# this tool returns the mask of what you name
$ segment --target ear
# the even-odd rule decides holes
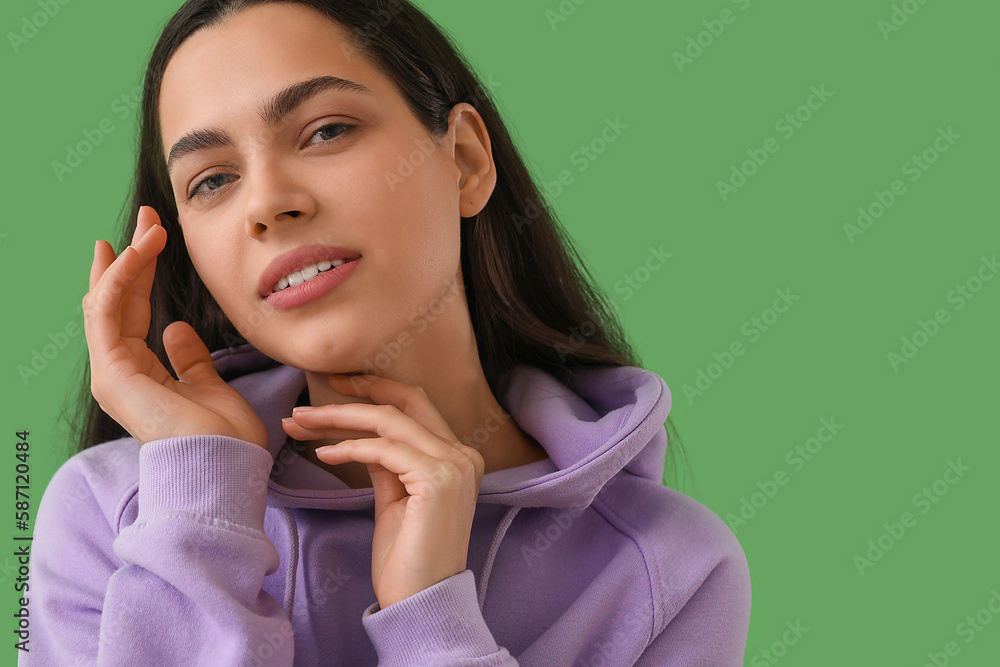
[[[490,138],[485,125],[478,111],[472,105],[463,102],[454,106],[449,114],[449,133],[452,144],[452,155],[458,171],[459,204],[460,216],[464,218],[473,217],[484,208],[495,187],[497,180],[496,169],[492,154]]]

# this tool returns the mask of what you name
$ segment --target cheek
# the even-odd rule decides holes
[[[232,280],[233,271],[229,268],[232,264],[232,259],[219,250],[231,246],[231,242],[226,243],[221,239],[214,239],[199,235],[185,235],[185,240],[189,256],[197,273],[219,305],[224,307],[228,300],[228,296],[232,289],[227,290],[226,286],[235,287],[237,281]]]
[[[324,201],[334,207],[330,216],[345,220],[344,233],[339,235],[333,226],[330,241],[354,242],[387,259],[391,256],[396,261],[411,261],[414,252],[439,256],[453,240],[457,245],[459,216],[457,184],[457,173],[445,150],[429,139],[387,134],[378,142],[351,156],[351,160],[323,174],[313,185]]]
[[[397,219],[403,221],[398,233],[408,237],[410,242],[425,248],[430,247],[442,250],[453,239],[457,243],[459,217],[457,171],[446,151],[435,144],[433,150],[426,147],[408,154],[395,151],[396,162],[392,164],[392,185],[385,188],[385,204],[391,207]]]
[[[413,208],[428,209],[437,200],[456,187],[448,167],[451,162],[451,171],[455,168],[445,149],[423,133],[415,135],[401,134],[386,135],[368,154],[367,184],[360,189],[374,201],[397,202],[403,201]]]

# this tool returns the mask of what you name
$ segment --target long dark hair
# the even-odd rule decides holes
[[[435,22],[407,0],[188,0],[168,22],[152,52],[145,75],[135,170],[131,194],[122,211],[116,254],[130,244],[140,205],[153,206],[168,232],[166,246],[158,257],[151,297],[151,321],[146,343],[167,369],[172,369],[161,342],[165,326],[178,319],[190,323],[211,351],[247,343],[230,322],[198,276],[187,253],[166,168],[157,110],[162,75],[174,51],[200,28],[213,27],[240,10],[261,4],[288,2],[314,8],[342,26],[353,36],[352,48],[395,82],[413,113],[428,130],[438,136],[447,132],[449,110],[463,101],[477,108],[489,133],[497,174],[496,188],[473,224],[461,224],[461,263],[469,309],[485,377],[499,402],[504,398],[498,390],[505,373],[518,363],[536,366],[566,383],[581,368],[599,366],[643,366],[617,319],[613,306],[599,289],[526,168],[492,100],[471,67]],[[129,434],[98,406],[91,392],[89,355],[84,355],[78,414],[73,428],[77,452]],[[668,473],[675,475],[673,462],[681,443],[668,417]]]

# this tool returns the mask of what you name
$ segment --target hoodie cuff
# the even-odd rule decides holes
[[[479,609],[473,571],[466,569],[382,610],[377,601],[364,610],[362,617],[363,625],[378,655],[380,665],[422,665],[443,664],[442,659],[465,659],[482,658],[496,654],[500,650]]]
[[[136,523],[141,524],[170,512],[185,511],[263,531],[268,480],[274,460],[268,451],[257,445],[233,437],[218,435],[190,435],[150,441],[141,446],[139,456],[138,514]]]

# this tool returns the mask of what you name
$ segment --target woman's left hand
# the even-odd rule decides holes
[[[318,406],[306,412],[293,411],[292,420],[282,422],[287,433],[297,440],[336,438],[345,430],[376,433],[379,437],[350,439],[315,450],[318,459],[332,465],[353,461],[366,463],[375,496],[375,525],[372,548],[372,584],[381,609],[390,606],[466,569],[470,535],[485,463],[479,451],[461,443],[422,388],[371,375],[335,375],[329,377],[331,386],[340,394],[371,399],[375,404],[357,403]]]

